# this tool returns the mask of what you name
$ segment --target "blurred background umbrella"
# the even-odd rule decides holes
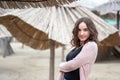
[[[4,26],[0,24],[0,51],[2,52],[0,52],[3,56],[4,57],[5,57],[14,53],[14,52],[10,44],[11,40],[12,40],[12,36],[10,32],[5,28],[7,27],[4,27]],[[4,11],[0,11],[0,15],[4,14],[6,12]]]
[[[111,22],[112,21],[113,24],[113,20],[115,25],[113,25],[117,27],[117,29],[119,30],[119,35],[120,35],[120,14],[119,13],[120,12],[120,0],[109,0],[108,2],[105,3],[96,7],[96,8],[93,9],[93,11],[97,11],[100,15],[110,15],[110,14],[114,14],[115,15],[114,18],[112,18],[112,20],[107,20],[107,23],[110,24]],[[114,46],[113,49],[111,50],[115,56],[118,58],[120,57],[120,44],[118,46]],[[109,23],[108,22],[109,21]],[[115,23],[115,22],[117,22]],[[110,16],[109,16],[110,17]],[[112,25],[112,24],[111,24]],[[120,43],[120,42],[119,42]]]
[[[91,10],[95,8],[95,7],[103,4],[109,2],[109,0],[78,0],[73,2],[72,2],[67,6],[71,6],[78,7],[79,6],[80,8],[80,6],[88,8]]]
[[[101,15],[109,13],[113,13],[116,14],[117,23],[117,27],[119,30],[119,19],[120,5],[120,0],[110,0],[110,1],[95,8],[94,10],[98,11]]]

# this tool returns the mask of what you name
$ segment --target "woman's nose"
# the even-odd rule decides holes
[[[81,31],[80,34],[83,35],[84,33],[85,32]]]

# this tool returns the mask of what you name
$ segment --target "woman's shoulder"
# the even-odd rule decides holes
[[[85,44],[92,44],[96,45],[98,44],[94,41],[90,41]]]
[[[97,47],[97,43],[93,41],[91,41],[87,42],[84,46],[86,46]]]

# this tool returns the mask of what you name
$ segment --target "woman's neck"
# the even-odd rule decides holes
[[[83,46],[84,44],[84,42],[80,42],[80,46]]]

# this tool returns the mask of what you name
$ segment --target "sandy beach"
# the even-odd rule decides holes
[[[24,46],[24,48],[22,48],[22,44],[18,42],[12,42],[11,44],[13,49],[15,53],[16,54],[14,54],[10,56],[5,57],[7,58],[3,58],[1,54],[0,56],[0,80],[49,80],[49,50],[36,50],[31,48],[27,46]],[[119,77],[120,71],[120,60],[110,60],[112,61],[107,61],[96,63],[95,64],[92,69],[92,71],[89,77],[89,80],[120,80],[120,75]],[[60,62],[61,64],[61,48],[57,48],[55,51],[55,80],[58,73],[58,66]],[[67,54],[68,50],[69,49],[65,50],[65,54]]]

